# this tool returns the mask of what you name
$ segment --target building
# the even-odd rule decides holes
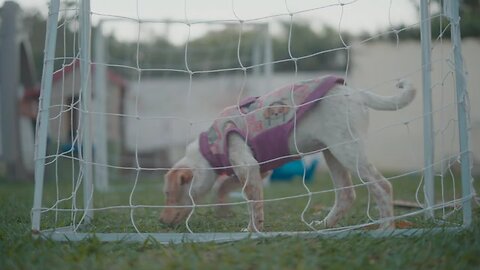
[[[77,130],[80,124],[81,111],[80,100],[80,68],[79,61],[77,60],[65,65],[54,73],[53,77],[51,103],[50,105],[48,133],[50,145],[50,151],[67,152],[72,149],[76,152],[77,148],[78,135]],[[109,163],[117,163],[125,150],[124,145],[124,120],[121,116],[124,111],[124,100],[127,89],[127,83],[123,78],[111,70],[107,70],[106,87],[107,85],[106,94],[107,92],[106,108],[97,109],[92,107],[90,115],[92,118],[92,130],[96,128],[95,123],[96,118],[102,114],[105,116],[107,125],[107,135],[109,159]],[[92,100],[95,100],[96,90],[92,82]],[[91,66],[91,74],[95,73],[95,65]]]

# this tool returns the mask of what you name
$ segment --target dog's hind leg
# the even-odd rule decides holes
[[[366,169],[368,172],[364,175],[365,179],[371,183],[376,183],[376,185],[369,185],[367,186],[374,196],[376,196],[375,198],[381,217],[387,219],[380,225],[380,229],[395,229],[395,224],[393,218],[394,214],[393,205],[393,189],[391,184],[372,164],[368,164]],[[380,190],[380,187],[383,191],[379,192],[376,190]]]
[[[342,145],[338,145],[329,149],[332,153],[342,165],[348,169],[352,174],[356,174],[363,181],[367,182],[367,187],[373,196],[379,210],[380,218],[385,220],[379,227],[383,229],[388,228],[394,228],[393,215],[393,193],[391,184],[377,170],[368,160],[365,151],[362,141],[357,141],[352,143]]]
[[[263,199],[263,184],[260,172],[260,167],[258,163],[255,159],[249,147],[245,143],[242,137],[236,134],[231,134],[228,139],[229,147],[229,159],[235,174],[240,182],[243,186],[243,191],[248,202],[250,216],[249,223],[247,230],[251,232],[263,231],[264,220]]]
[[[337,223],[351,207],[354,201],[356,196],[349,171],[335,158],[328,148],[327,150],[323,151],[326,163],[329,169],[332,180],[334,184],[335,192],[335,200],[333,208],[330,211],[325,219],[320,223],[327,227],[334,227]]]

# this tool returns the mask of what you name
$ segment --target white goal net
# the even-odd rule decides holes
[[[69,1],[51,0],[48,17],[45,54],[39,112],[37,121],[35,157],[35,195],[32,213],[33,233],[59,240],[80,240],[94,235],[104,241],[124,240],[141,241],[151,238],[161,242],[202,241],[225,241],[254,237],[297,234],[314,235],[345,234],[358,232],[376,235],[411,234],[435,230],[458,230],[469,226],[472,221],[472,203],[476,200],[474,188],[480,159],[470,147],[470,133],[478,132],[479,110],[469,106],[469,95],[479,95],[467,91],[467,70],[476,68],[467,59],[475,54],[475,44],[460,40],[458,1],[420,1],[418,7],[407,1],[194,1],[165,2],[140,0],[124,1]],[[186,152],[187,146],[211,126],[225,106],[237,106],[247,97],[264,95],[287,85],[293,85],[330,74],[343,78],[348,87],[383,96],[397,95],[395,84],[407,80],[417,89],[416,98],[406,108],[391,112],[370,110],[370,124],[364,142],[369,160],[392,185],[394,214],[390,218],[397,229],[380,231],[379,226],[384,221],[367,182],[360,176],[360,169],[350,170],[353,183],[346,187],[336,187],[332,182],[325,160],[319,151],[298,153],[301,159],[275,169],[263,181],[264,229],[251,234],[243,231],[250,219],[249,204],[245,187],[224,192],[225,176],[218,176],[210,193],[200,200],[188,188],[189,214],[173,227],[159,222],[160,213],[168,206],[163,190],[164,176]],[[335,196],[345,188],[355,190],[356,199],[351,208],[335,226],[324,227],[322,222],[334,206]],[[339,144],[357,144],[358,137]],[[329,150],[336,145],[326,145],[323,150]]]

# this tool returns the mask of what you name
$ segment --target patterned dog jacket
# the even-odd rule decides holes
[[[233,171],[228,156],[228,136],[234,132],[240,135],[246,142],[260,166],[261,172],[266,172],[300,156],[296,153],[291,153],[288,144],[289,137],[296,124],[300,121],[307,111],[316,106],[317,100],[322,98],[327,92],[337,84],[344,84],[344,79],[334,76],[325,76],[283,87],[260,97],[250,97],[243,100],[239,104],[225,108],[207,131],[200,134],[199,141],[200,151],[217,173],[232,175]]]

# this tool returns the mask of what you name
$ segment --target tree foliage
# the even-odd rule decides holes
[[[140,43],[138,52],[139,66],[143,69],[147,69],[142,76],[153,76],[163,73],[154,70],[163,69],[187,70],[198,72],[237,69],[243,67],[249,68],[256,64],[264,62],[264,45],[265,39],[263,30],[255,28],[246,30],[234,25],[223,29],[209,32],[201,37],[190,41],[186,44],[174,45],[162,37],[158,37],[152,41]],[[325,28],[319,33],[314,32],[307,24],[292,24],[292,34],[290,39],[288,32],[290,25],[284,22],[283,27],[285,33],[279,36],[271,37],[274,61],[279,62],[274,65],[275,71],[291,71],[295,69],[293,61],[289,53],[288,47],[289,39],[293,58],[298,58],[298,70],[331,70],[344,69],[343,56],[346,51],[338,50],[326,53],[321,53],[322,51],[343,47],[342,43],[337,32],[329,28]],[[137,42],[120,42],[114,36],[110,36],[107,43],[109,47],[110,61],[115,63],[129,65],[136,62]],[[259,54],[260,62],[255,64],[254,57],[255,53]]]
[[[344,70],[346,63],[346,53],[344,42],[349,43],[350,35],[343,33],[339,34],[336,30],[327,26],[316,32],[306,23],[297,23],[290,25],[290,23],[283,23],[283,34],[274,39],[274,56],[276,60],[290,60],[276,64],[276,70],[285,71],[295,71],[295,63],[289,59],[298,59],[297,64],[298,70],[308,71],[321,70]]]
[[[480,0],[462,0],[460,7],[460,26],[462,39],[471,37],[476,38],[480,37]],[[431,33],[433,40],[441,36],[444,38],[450,38],[451,33],[449,28],[450,26],[448,19],[443,17],[437,17],[431,20]],[[411,39],[420,40],[420,31],[419,26],[411,28],[403,24],[394,28],[397,29],[402,29],[399,34],[399,39]],[[441,8],[445,1],[435,0],[437,7]],[[420,7],[418,1],[412,1],[418,11]],[[393,33],[387,36],[390,39],[397,39]]]
[[[144,77],[179,73],[163,71],[172,70],[209,71],[239,68],[243,66],[248,68],[255,64],[253,55],[255,49],[260,55],[260,64],[263,60],[264,48],[262,43],[265,39],[264,32],[255,28],[242,29],[238,26],[230,26],[220,30],[211,31],[196,39],[191,40],[186,44],[177,45],[172,43],[162,36],[158,36],[148,41],[141,41],[137,46],[137,42],[120,40],[114,34],[109,34],[106,38],[108,63],[118,66],[115,70],[129,78],[136,78],[138,72],[126,67],[139,67]],[[282,23],[283,30],[280,35],[272,36],[273,60],[277,61],[274,67],[275,71],[295,71],[294,62],[290,56],[297,59],[297,70],[330,70],[343,69],[345,51],[340,50],[324,53],[320,52],[343,47],[342,43],[337,32],[330,28],[325,28],[315,32],[307,23],[296,23],[291,26],[291,37],[290,33],[290,23]],[[55,70],[60,69],[64,65],[68,65],[74,58],[78,57],[79,37],[75,22],[78,18],[74,16],[64,17],[59,18],[59,25],[57,32]],[[33,49],[34,60],[40,79],[43,60],[46,26],[46,19],[37,11],[26,11],[24,15],[24,21]],[[94,40],[97,28],[93,25],[91,35]]]
[[[108,63],[121,66],[138,67],[142,69],[142,76],[158,76],[168,74],[179,74],[175,72],[167,72],[158,70],[211,71],[254,66],[254,50],[261,54],[265,52],[257,46],[262,46],[263,32],[255,28],[242,29],[237,25],[218,30],[211,31],[200,37],[180,45],[174,44],[162,36],[158,36],[148,41],[141,41],[138,45],[138,51],[136,42],[120,40],[112,34],[106,37],[108,57]],[[274,68],[276,72],[291,71],[345,70],[347,52],[343,43],[347,43],[353,37],[345,33],[338,33],[336,29],[325,27],[321,29],[314,29],[308,24],[304,22],[282,22],[281,27],[281,33],[271,37],[272,41]],[[79,39],[77,30],[74,26],[77,19],[74,15],[61,17],[57,35],[55,69],[59,69],[63,65],[68,64],[77,56]],[[45,18],[37,11],[31,10],[24,13],[24,23],[29,35],[38,76],[40,77],[43,64],[44,43],[46,26]],[[480,37],[480,0],[463,0],[460,11],[461,21],[462,37]],[[432,20],[432,37],[437,38],[441,32],[444,38],[449,38],[450,34],[448,20],[440,16]],[[404,25],[400,25],[394,28],[401,29],[399,36],[401,40],[408,39],[420,39],[420,32],[418,27],[411,28]],[[128,78],[135,78],[139,75],[136,70],[129,68],[114,68]],[[382,37],[389,39],[396,39],[396,35],[392,34]],[[92,38],[95,39],[95,25],[92,29]]]

